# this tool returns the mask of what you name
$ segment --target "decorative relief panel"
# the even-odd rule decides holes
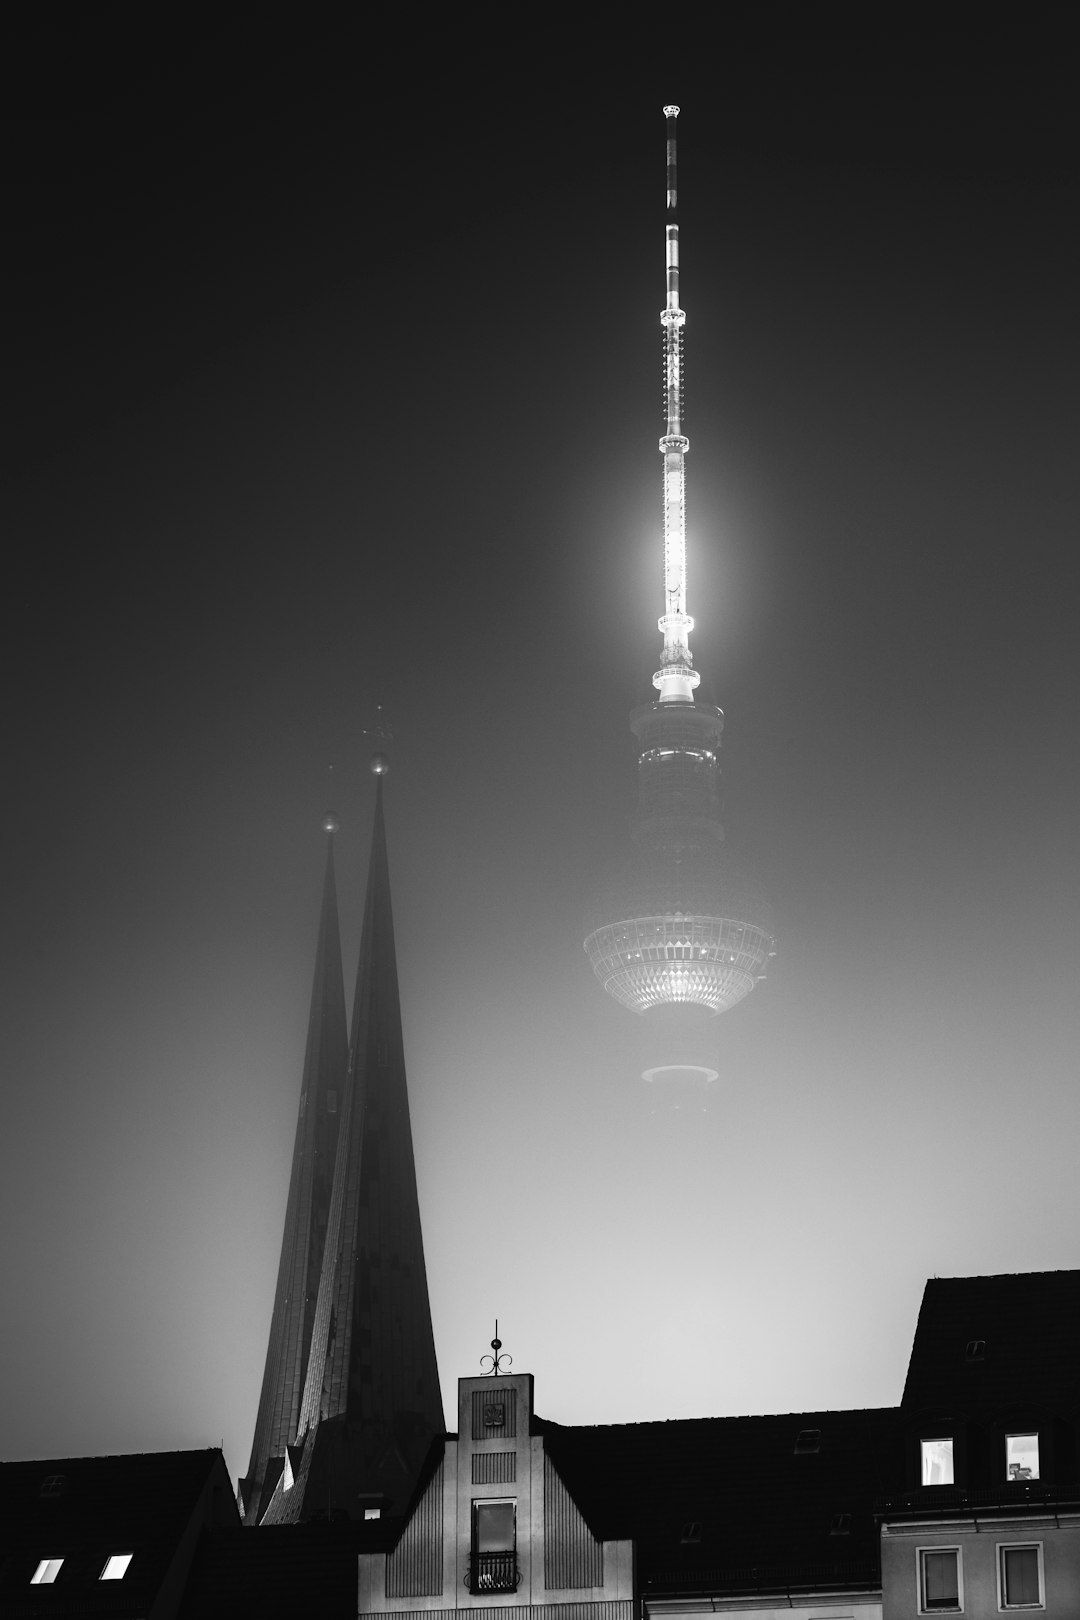
[[[516,1438],[516,1423],[517,1389],[493,1387],[473,1391],[471,1396],[472,1440]]]

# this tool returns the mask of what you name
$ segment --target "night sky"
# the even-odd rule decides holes
[[[546,1417],[579,1423],[895,1403],[926,1277],[1076,1266],[1080,1225],[1077,546],[1080,535],[1080,246],[1075,79],[1063,10],[1018,30],[922,34],[765,7],[709,13],[724,38],[698,36],[694,14],[604,42],[557,19],[482,8],[437,25],[402,10],[399,38],[343,23],[224,21],[203,37],[103,8],[20,33],[9,52],[18,86],[7,143],[6,581],[0,1142],[0,1452],[10,1458],[223,1444],[234,1476],[247,1466],[276,1274],[314,958],[327,807],[335,808],[346,977],[354,974],[373,799],[366,731],[382,704],[395,734],[386,803],[409,1082],[435,1332],[450,1420],[457,1377],[476,1373],[495,1322]],[[651,1113],[646,1024],[602,995],[581,947],[590,892],[625,844],[635,793],[630,708],[649,699],[659,646],[663,117],[679,101],[692,638],[703,698],[724,707],[724,825],[771,895],[780,947],[767,982],[738,1008],[695,1029],[719,1075],[703,1117]]]

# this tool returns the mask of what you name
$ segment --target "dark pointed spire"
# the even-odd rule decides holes
[[[289,1442],[295,1438],[306,1375],[331,1198],[341,1101],[345,1086],[348,1050],[344,987],[334,867],[333,838],[338,822],[329,815],[324,824],[328,836],[323,896],[302,1083],[284,1231],[269,1341],[249,1469],[241,1485],[242,1510],[246,1524],[258,1523],[281,1472]]]
[[[366,1505],[400,1510],[408,1499],[432,1438],[445,1430],[427,1287],[407,1092],[382,793],[386,761],[378,754],[371,764],[377,778],[375,815],[331,1213],[297,1439],[305,1449],[290,1489],[278,1488],[266,1522],[294,1522],[330,1511],[362,1517]]]

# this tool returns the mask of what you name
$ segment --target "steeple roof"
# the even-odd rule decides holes
[[[281,1482],[267,1515],[267,1523],[296,1522],[327,1511],[362,1516],[365,1504],[401,1508],[409,1496],[431,1440],[444,1426],[424,1259],[406,1080],[381,777],[379,770],[370,862],[332,1201],[306,1380],[296,1437],[303,1450],[293,1463],[290,1489]]]
[[[339,1119],[348,1061],[348,1040],[333,851],[334,820],[328,816],[326,864],[306,1050],[283,1239],[268,1348],[248,1475],[241,1485],[245,1523],[257,1524],[279,1475],[288,1443],[295,1437],[306,1376],[331,1198]]]

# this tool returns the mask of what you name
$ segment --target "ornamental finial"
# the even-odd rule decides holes
[[[492,1376],[498,1376],[512,1365],[512,1357],[507,1354],[501,1354],[502,1348],[502,1342],[498,1335],[498,1322],[496,1318],[495,1325],[495,1337],[490,1341],[493,1354],[483,1356],[480,1363],[486,1374]]]

